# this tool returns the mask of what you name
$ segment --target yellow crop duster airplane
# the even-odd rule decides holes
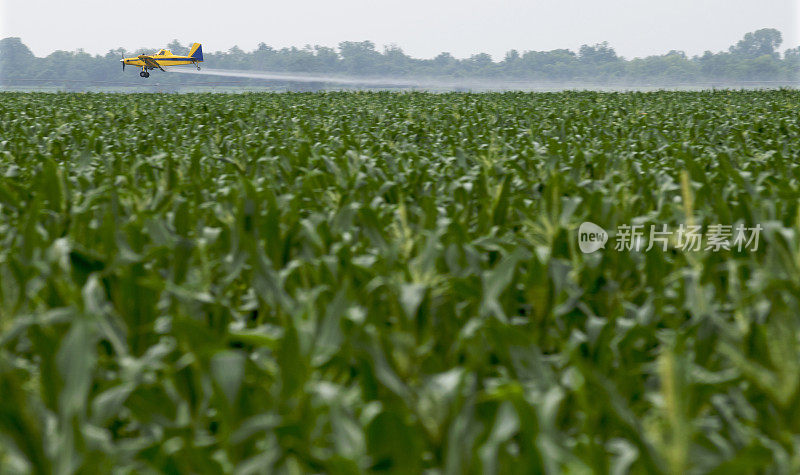
[[[126,65],[141,67],[142,71],[139,73],[140,77],[146,78],[150,76],[148,70],[158,69],[165,71],[162,67],[167,66],[194,64],[199,71],[200,67],[198,63],[203,62],[202,47],[200,43],[193,43],[190,49],[189,54],[185,56],[175,55],[169,50],[165,49],[161,49],[155,55],[140,55],[136,57],[124,58],[120,60],[124,71]]]

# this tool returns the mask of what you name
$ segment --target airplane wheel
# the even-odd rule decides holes
[[[149,72],[145,72],[144,75],[145,78],[147,78],[151,75],[150,74]]]
[[[145,77],[145,73],[144,71],[140,71],[139,76],[141,77]]]

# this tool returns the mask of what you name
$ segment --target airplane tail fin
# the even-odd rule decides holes
[[[188,56],[199,62],[203,62],[203,58],[202,45],[199,43],[193,43],[190,49]]]

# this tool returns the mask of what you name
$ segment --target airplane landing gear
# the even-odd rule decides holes
[[[144,70],[139,73],[140,77],[147,78],[150,76],[149,72],[148,72],[145,70]]]

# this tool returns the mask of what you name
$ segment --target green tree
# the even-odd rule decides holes
[[[585,45],[581,45],[579,52],[579,58],[582,62],[592,64],[600,64],[618,61],[620,59],[613,48],[609,46],[608,42],[604,41],[593,46]]]
[[[353,42],[348,41],[339,43],[339,48],[344,70],[349,73],[354,74],[374,74],[376,72],[376,65],[381,59],[381,54],[375,50],[375,45],[372,41]]]
[[[412,69],[413,61],[398,45],[389,45],[384,47],[384,54],[383,52],[384,62],[383,71],[387,74],[400,75],[404,75],[409,73],[413,73]]]
[[[452,66],[458,63],[458,60],[454,57],[453,57],[451,53],[447,52],[443,52],[438,55],[433,60],[434,64],[440,67]]]
[[[316,45],[314,48],[316,58],[317,70],[325,72],[333,72],[337,70],[340,59],[339,55],[334,48]]]
[[[16,63],[33,60],[35,56],[27,46],[23,44],[19,37],[11,37],[0,40],[0,60]]]
[[[189,47],[183,45],[176,39],[175,39],[167,45],[167,49],[171,50],[172,53],[178,55],[187,55],[189,51]]]
[[[457,74],[459,70],[459,61],[450,52],[442,52],[431,60],[423,61],[425,68],[421,71],[425,74],[436,76],[452,76]]]
[[[522,75],[530,79],[545,80],[566,80],[573,79],[576,74],[576,69],[578,60],[575,53],[566,49],[559,49],[548,51],[527,51],[522,54]]]
[[[782,36],[779,30],[770,28],[767,28],[748,33],[735,45],[730,47],[729,51],[734,54],[746,58],[754,59],[765,55],[778,56],[777,49],[782,43]]]
[[[796,80],[800,79],[800,46],[795,48],[787,49],[784,53],[784,64],[787,79],[796,81]]]
[[[11,37],[0,40],[0,85],[6,80],[21,79],[26,77],[28,71],[33,68],[36,58],[29,48],[23,44],[20,38],[16,37]]]

